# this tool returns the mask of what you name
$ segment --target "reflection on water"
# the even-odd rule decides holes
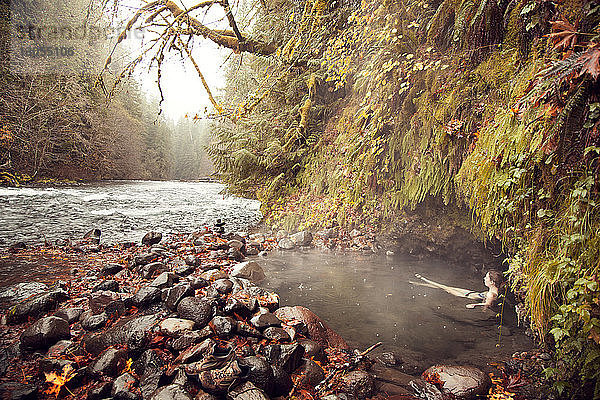
[[[414,274],[419,273],[434,280],[454,286],[480,290],[485,290],[481,277],[455,266],[451,266],[441,261],[420,261],[394,256],[308,251],[303,253],[293,252],[273,252],[263,262],[268,278],[265,285],[278,292],[284,305],[305,305],[320,316],[354,346],[364,348],[379,341],[384,342],[386,351],[394,351],[401,355],[412,354],[416,362],[436,361],[459,362],[482,366],[494,355],[508,355],[531,347],[531,341],[521,333],[521,329],[511,325],[500,339],[498,347],[498,320],[494,311],[469,310],[464,307],[472,300],[454,297],[441,290],[409,284],[409,280],[414,280]],[[509,310],[505,310],[504,317],[509,325],[514,324],[514,317]]]
[[[154,229],[164,232],[174,231],[189,232],[207,225],[211,226],[218,217],[226,221],[228,230],[243,229],[260,220],[259,202],[220,194],[225,186],[215,183],[131,181],[119,181],[88,184],[74,187],[48,188],[0,188],[0,244],[9,245],[17,241],[33,243],[70,237],[79,238],[90,229],[97,227],[102,230],[104,242],[139,241],[146,231]]]

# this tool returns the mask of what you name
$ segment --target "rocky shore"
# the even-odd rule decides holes
[[[493,386],[488,374],[468,366],[433,366],[418,377],[399,372],[394,354],[373,351],[379,344],[367,349],[351,350],[343,339],[315,314],[303,306],[280,306],[278,295],[261,288],[260,282],[266,278],[259,257],[274,248],[289,249],[313,245],[313,236],[310,232],[266,234],[216,234],[208,230],[165,237],[158,232],[149,232],[139,244],[129,243],[112,246],[100,245],[100,232],[93,230],[81,241],[53,248],[57,256],[86,255],[89,262],[71,270],[71,277],[48,286],[38,283],[21,284],[4,291],[4,300],[9,301],[0,328],[0,366],[2,398],[19,399],[50,398],[97,399],[215,399],[260,400],[272,398],[334,399],[359,399],[374,398],[417,399],[469,398],[494,392],[505,393],[504,380],[495,379]],[[363,235],[354,235],[351,247],[365,249],[376,244]],[[331,231],[316,235],[323,245],[338,240]],[[18,245],[12,252],[24,251]]]

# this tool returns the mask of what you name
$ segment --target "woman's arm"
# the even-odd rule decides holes
[[[494,304],[498,297],[498,295],[492,291],[488,291],[486,294],[485,302],[471,304],[467,304],[465,308],[471,309],[475,308],[477,306],[483,306],[485,310],[486,309],[490,307]]]

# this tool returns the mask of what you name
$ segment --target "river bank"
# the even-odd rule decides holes
[[[264,271],[260,266],[265,258],[256,257],[260,263],[241,261],[251,254],[274,250],[277,240],[273,237],[228,235],[220,238],[207,230],[190,235],[147,236],[144,244],[127,243],[114,246],[97,245],[90,242],[73,243],[69,246],[14,251],[13,256],[31,257],[36,253],[69,263],[69,273],[51,287],[30,288],[40,293],[26,299],[12,298],[19,303],[8,310],[2,330],[2,355],[0,365],[4,375],[2,388],[17,398],[38,397],[102,398],[108,395],[117,398],[231,398],[300,397],[365,398],[375,396],[398,395],[433,399],[437,389],[419,376],[422,371],[402,372],[400,356],[376,350],[362,357],[351,352],[346,342],[315,314],[302,307],[281,306],[278,293],[260,287]],[[211,383],[219,380],[217,372],[203,375],[196,369],[208,355],[206,346],[233,347],[239,371],[231,364],[225,375],[236,375],[226,390]],[[537,352],[518,354],[519,358],[541,362]],[[487,374],[478,377],[483,386],[489,383]],[[148,367],[157,362],[161,368]],[[509,385],[510,370],[504,386]],[[246,389],[234,391],[236,385]],[[468,369],[464,373],[478,373]]]

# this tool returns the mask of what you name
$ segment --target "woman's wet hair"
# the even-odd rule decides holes
[[[496,270],[489,270],[488,272],[490,280],[499,288],[503,285],[505,281],[504,277],[502,273]]]

